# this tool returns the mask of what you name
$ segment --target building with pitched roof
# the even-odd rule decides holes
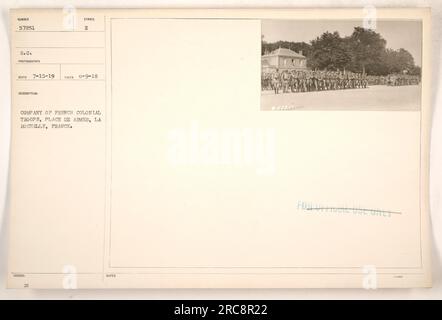
[[[262,71],[266,72],[270,72],[276,70],[282,71],[283,70],[303,70],[307,68],[307,62],[306,57],[302,55],[302,50],[298,53],[289,49],[285,48],[279,48],[267,54],[266,54],[261,57],[261,63]]]

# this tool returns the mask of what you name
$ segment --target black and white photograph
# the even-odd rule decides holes
[[[261,51],[261,110],[266,111],[297,110],[420,110],[421,101],[422,31],[421,21],[403,20],[376,21],[373,25],[366,26],[363,21],[348,20],[262,20]]]

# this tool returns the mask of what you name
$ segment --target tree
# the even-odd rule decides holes
[[[400,73],[404,71],[409,72],[414,66],[414,60],[412,55],[406,50],[402,48],[398,49],[400,50],[395,51],[395,62]]]
[[[358,65],[360,70],[365,73],[367,65],[372,64],[379,63],[381,59],[382,54],[386,48],[386,42],[379,33],[376,33],[375,31],[367,29],[360,27],[355,27],[353,33],[349,38],[347,42],[353,54],[353,61],[354,65]]]
[[[402,48],[398,50],[387,49],[383,52],[382,59],[382,63],[385,67],[385,74],[394,73],[400,73],[404,72],[410,73],[410,71],[414,70],[415,66],[413,56],[405,49]]]
[[[420,76],[421,74],[421,67],[417,66],[414,66],[410,69],[409,74],[411,75],[415,75]]]
[[[262,54],[269,53],[279,48],[287,48],[297,52],[302,51],[303,55],[307,57],[307,66],[311,69],[325,69],[332,70],[343,69],[355,72],[362,72],[372,75],[385,75],[404,72],[414,75],[421,75],[421,68],[415,65],[414,58],[408,51],[403,48],[396,50],[386,48],[386,42],[379,33],[359,27],[355,27],[353,32],[350,36],[342,38],[337,31],[333,32],[326,32],[309,43],[301,42],[279,41],[272,43],[267,43],[262,35]]]
[[[351,60],[352,58],[351,53],[345,43],[344,39],[340,37],[339,33],[336,31],[332,33],[326,32],[311,42],[311,50],[308,61],[311,68],[316,69],[327,69],[331,70],[344,69]]]

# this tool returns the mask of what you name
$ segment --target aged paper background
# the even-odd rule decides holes
[[[434,270],[435,268],[435,284],[437,284],[437,269],[435,266]],[[436,63],[433,68],[433,69],[438,68],[438,66]],[[437,243],[436,241],[435,247],[436,245],[436,250],[437,248]],[[437,261],[437,257],[438,256],[434,257]],[[433,79],[436,75],[437,76],[437,74],[433,76]],[[286,292],[285,294],[288,294],[287,291],[284,292]],[[434,23],[437,23],[435,22],[434,21],[433,19],[433,22]],[[436,179],[436,184],[438,183]],[[3,261],[2,259],[2,265],[3,263],[4,259]],[[434,262],[437,263],[438,263],[438,261]],[[433,24],[433,28],[434,30],[434,26]],[[438,34],[434,35],[434,36],[438,36],[436,35]],[[431,290],[435,290],[433,289],[435,288],[431,289]],[[437,202],[437,197],[436,200]],[[281,293],[284,294],[283,292]],[[437,240],[437,238],[435,239]],[[434,12],[433,13],[434,15]],[[434,143],[433,144],[434,146]],[[437,286],[436,287],[437,289]],[[427,291],[428,293],[428,290]]]

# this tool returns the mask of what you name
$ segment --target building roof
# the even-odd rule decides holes
[[[298,53],[286,48],[278,48],[270,53],[263,56],[263,57],[272,56],[280,56],[289,57],[302,58],[306,58],[306,57]]]
[[[265,61],[262,61],[262,66],[270,66],[269,62],[267,60],[263,60]]]

